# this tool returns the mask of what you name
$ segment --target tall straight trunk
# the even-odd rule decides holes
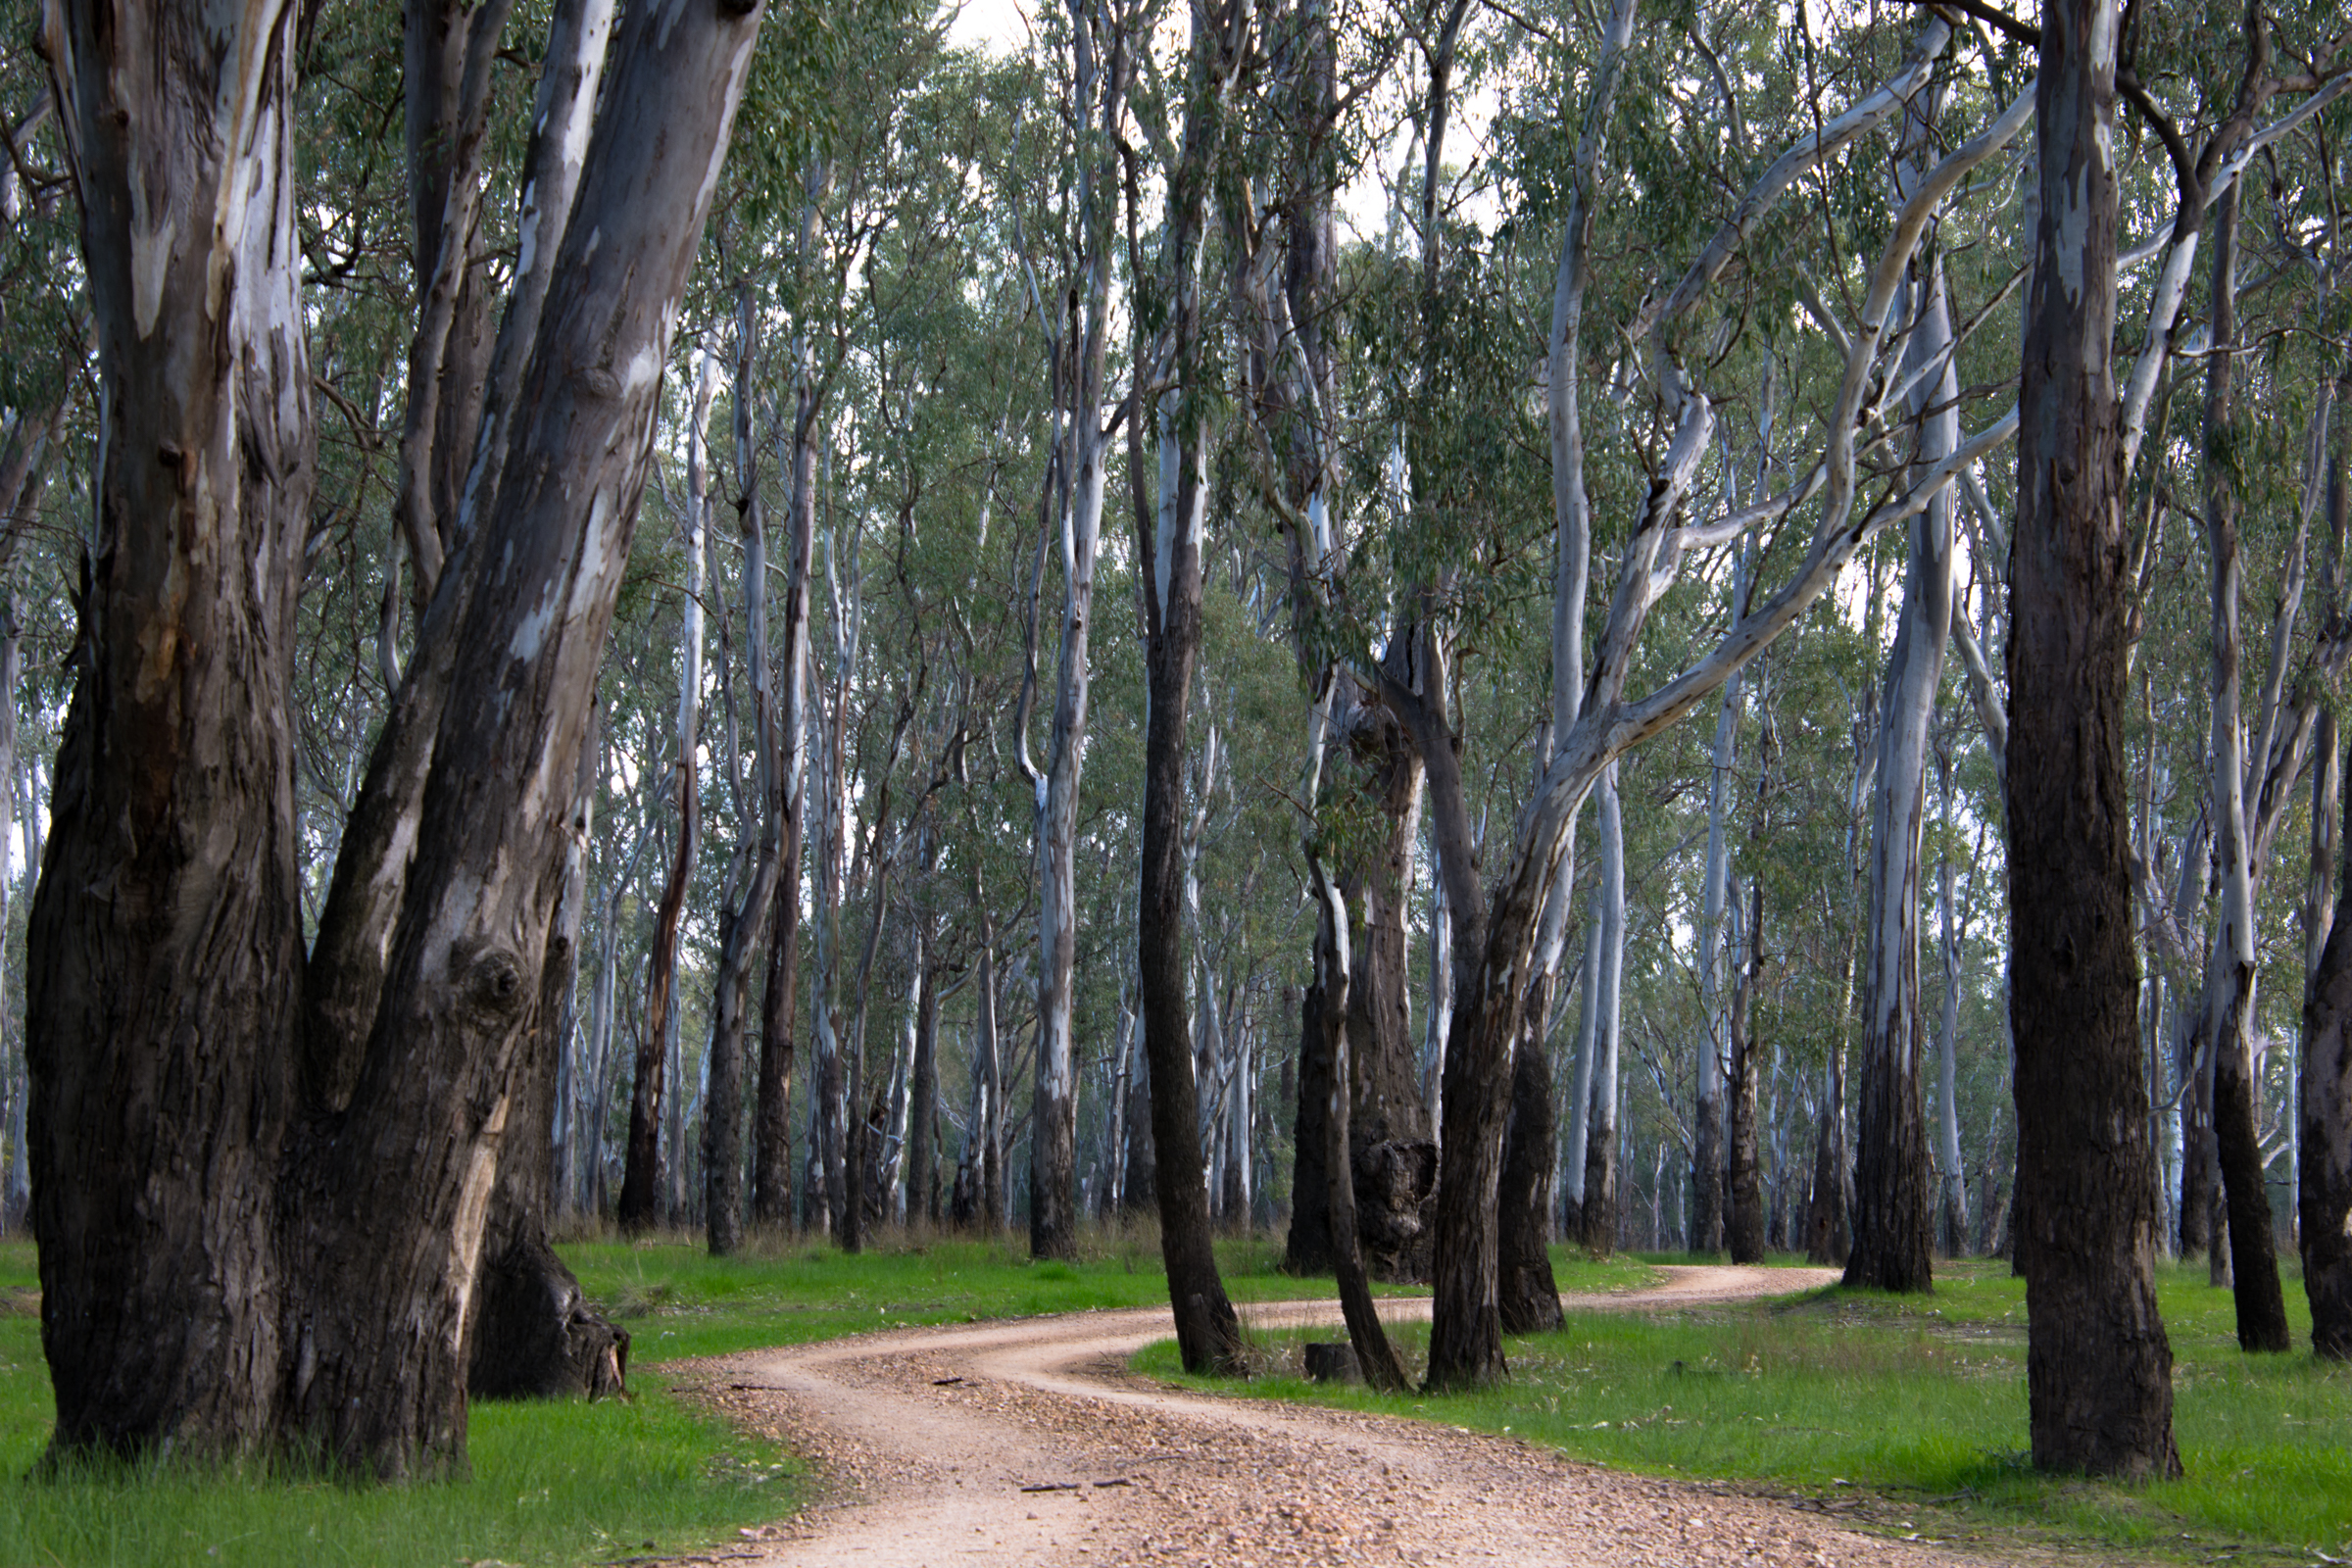
[[[2206,1032],[2212,1076],[2213,1136],[2228,1207],[2228,1231],[2238,1338],[2242,1349],[2285,1351],[2289,1341],[2256,1120],[2250,1024],[2256,983],[2254,849],[2250,842],[2243,717],[2240,709],[2238,499],[2234,469],[2239,461],[2233,403],[2238,186],[2233,182],[2223,192],[2213,224],[2213,353],[2208,357],[2205,418],[2205,523],[2212,572],[2212,729],[2210,806],[2222,893],[2208,960]]]
[[[1580,1000],[1577,1039],[1567,1097],[1569,1120],[1562,1152],[1564,1197],[1562,1203],[1562,1233],[1582,1239],[1587,1154],[1590,1133],[1590,1102],[1598,1025],[1600,978],[1607,925],[1605,890],[1599,877],[1593,880],[1586,925],[1588,933],[1579,986]]]
[[[1497,1305],[1503,1332],[1515,1334],[1548,1332],[1558,1327],[1563,1315],[1548,1251],[1551,1186],[1558,1140],[1553,1113],[1553,1084],[1546,1040],[1553,976],[1543,972],[1530,994],[1524,1030],[1514,1059],[1512,1095],[1497,1188]]]
[[[1865,954],[1853,1235],[1843,1283],[1898,1292],[1932,1290],[1933,1204],[1921,1081],[1925,1054],[1919,969],[1922,849],[1929,744],[1953,609],[1951,498],[1947,488],[1911,520],[1903,605],[1885,678],[1872,820],[1868,933]],[[1914,469],[1924,471],[1945,459],[1959,443],[1958,378],[1947,355],[1953,338],[1939,257],[1930,254],[1912,264],[1910,332],[1902,364],[1906,371],[1931,371],[1910,400],[1917,430]],[[1924,173],[1917,150],[1934,128],[1934,97],[1907,107],[1897,193],[1905,196]]]
[[[2011,695],[2006,779],[2019,1162],[2015,1252],[2028,1282],[2030,1427],[2034,1461],[2040,1469],[2157,1477],[2180,1473],[2172,1430],[2171,1355],[2151,1279],[2155,1243],[2146,1089],[2138,1066],[2137,969],[2129,875],[2129,790],[2123,760],[2130,608],[2122,511],[2122,453],[2112,363],[2117,208],[2114,138],[2117,8],[2113,0],[2046,0],[2035,101],[2040,218],[2025,317],[2007,671]]]
[[[780,877],[782,801],[776,755],[776,718],[768,649],[765,516],[760,496],[752,419],[755,324],[751,284],[737,281],[738,337],[733,399],[738,522],[742,540],[744,592],[755,752],[751,809],[758,813],[748,878],[730,880],[742,888],[740,900],[722,912],[719,962],[712,982],[711,1030],[704,1122],[705,1221],[709,1250],[725,1256],[739,1248],[743,1230],[743,1104],[752,964],[760,947]]]
[[[1730,1029],[1732,1055],[1729,1085],[1731,1099],[1727,1179],[1727,1244],[1733,1263],[1754,1264],[1764,1260],[1766,1227],[1758,1138],[1758,1096],[1761,1064],[1752,1032],[1755,992],[1760,980],[1763,957],[1763,889],[1761,876],[1751,878],[1750,904],[1746,922],[1747,956],[1734,992]]]
[[[1938,868],[1938,919],[1943,987],[1938,1033],[1938,1145],[1942,1191],[1938,1224],[1942,1249],[1949,1257],[1966,1252],[1970,1234],[1965,1163],[1958,1115],[1958,1043],[1963,973],[1963,933],[1956,913],[1953,805],[1948,752],[1938,751],[1938,766],[1943,823],[1943,846]]]
[[[1115,207],[1116,138],[1137,41],[1118,21],[1098,17],[1079,0],[1070,2],[1080,274],[1071,283],[1074,370],[1067,428],[1068,479],[1057,510],[1063,586],[1060,654],[1048,764],[1036,785],[1039,898],[1038,1039],[1031,1132],[1031,1251],[1037,1257],[1072,1257],[1077,1247],[1075,1176],[1076,1056],[1073,1017],[1076,918],[1075,856],[1079,798],[1088,713],[1094,580],[1109,453],[1103,430],[1104,386],[1110,331],[1109,278]]]
[[[861,609],[858,540],[853,528],[845,572],[836,533],[829,528],[826,539],[827,571],[834,604],[834,666],[828,690],[810,713],[810,747],[818,765],[814,797],[818,824],[814,850],[816,973],[812,999],[811,1145],[808,1154],[822,1187],[807,1195],[812,1224],[839,1238],[846,1222],[851,1107],[849,1100],[847,1046],[841,1019],[841,930],[848,823],[847,735],[850,688],[858,658]]]
[[[2298,1151],[2297,1169],[2298,1235],[2316,1355],[2352,1361],[2352,873],[2345,873],[2324,938],[2312,931],[2321,955],[2310,966],[2297,1083]],[[2333,847],[2323,842],[2321,788],[2343,795],[2334,720],[2322,720],[2328,762],[2314,788],[2315,910],[2328,879],[2338,875],[2336,858],[2328,849],[2352,854],[2352,830],[2342,832]],[[2352,516],[2352,495],[2347,494],[2345,441],[2339,436],[2329,457],[2327,482],[2328,535],[2332,547],[2330,588],[2338,588],[2342,545]]]
[[[679,671],[673,790],[677,826],[671,861],[656,916],[647,998],[647,1021],[636,1061],[623,1185],[616,1215],[624,1230],[652,1227],[662,1216],[663,1121],[666,1108],[673,1127],[686,1085],[674,1081],[680,1031],[678,954],[681,922],[700,845],[699,752],[705,635],[706,538],[710,517],[706,429],[717,384],[715,360],[705,356],[689,417],[690,474],[684,536],[687,575],[681,606]],[[668,1171],[674,1175],[684,1156],[674,1135],[668,1141]]]
[[[922,1224],[938,1219],[936,1147],[938,1112],[937,1042],[939,1006],[939,965],[935,957],[923,964],[917,981],[913,1045],[909,1075],[907,1126],[906,1149],[906,1216],[909,1223]]]
[[[1714,1253],[1724,1246],[1725,1152],[1723,1141],[1726,1059],[1731,1045],[1723,1004],[1721,941],[1730,877],[1727,824],[1737,749],[1740,681],[1737,676],[1725,684],[1711,755],[1708,825],[1704,868],[1702,918],[1698,934],[1699,971],[1706,1029],[1698,1048],[1692,1117],[1691,1209],[1688,1245],[1692,1252]],[[1740,587],[1744,588],[1746,561],[1744,551],[1740,562]],[[1744,612],[1743,593],[1736,589],[1736,615]]]
[[[2342,870],[2331,924],[2306,999],[2297,1111],[2301,1122],[2297,1176],[2300,1249],[2315,1354],[2335,1361],[2352,1360],[2352,864]],[[2345,489],[2340,453],[2331,479],[2330,505],[2340,522]],[[2352,852],[2352,825],[2348,825],[2341,843]]]
[[[0,590],[0,934],[7,930],[14,884],[15,792],[19,741],[17,704],[22,675],[22,615],[14,591]],[[14,1230],[29,1198],[24,1111],[27,1090],[23,1071],[23,1048],[4,983],[0,983],[0,1230]],[[5,982],[5,965],[0,965],[0,982]],[[0,488],[0,504],[5,504],[5,490]]]
[[[1148,705],[1137,936],[1139,1015],[1150,1093],[1152,1186],[1160,1217],[1162,1253],[1183,1364],[1191,1371],[1229,1371],[1241,1363],[1241,1332],[1214,1258],[1200,1139],[1192,1021],[1186,993],[1184,788],[1190,695],[1201,632],[1201,549],[1206,490],[1199,262],[1208,182],[1221,158],[1223,97],[1242,39],[1224,30],[1242,24],[1247,11],[1201,8],[1196,10],[1182,161],[1174,172],[1164,268],[1173,313],[1174,406],[1161,423],[1160,470],[1174,480],[1148,491],[1140,430],[1131,429],[1130,461],[1138,553],[1146,583],[1144,622]],[[1033,1249],[1042,1252],[1045,1233],[1033,1218]],[[1047,1102],[1041,1086],[1037,1125],[1042,1128]]]
[[[56,762],[49,852],[26,926],[28,1125],[43,1330],[57,1409],[52,1449],[237,1455],[273,1436],[287,1286],[276,1273],[278,1152],[290,1113],[303,964],[290,684],[300,565],[315,466],[294,173],[298,6],[46,9],[42,36],[79,202],[83,256],[103,386],[94,527],[71,702]]]
[[[1603,922],[1591,1078],[1591,1108],[1586,1144],[1586,1168],[1583,1199],[1584,1230],[1582,1239],[1588,1250],[1605,1256],[1615,1249],[1618,1176],[1617,1117],[1626,917],[1622,814],[1614,766],[1603,771],[1598,791]]]
[[[976,991],[978,1005],[972,1061],[975,1111],[971,1132],[974,1201],[981,1231],[994,1235],[1003,1214],[1004,1099],[1003,1054],[999,1034],[995,930],[982,886],[975,877],[973,908],[979,920]]]

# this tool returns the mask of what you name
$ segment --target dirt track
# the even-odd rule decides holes
[[[750,1425],[775,1433],[821,1467],[826,1497],[790,1524],[770,1527],[710,1559],[808,1568],[945,1568],[968,1564],[1421,1564],[1669,1565],[1691,1564],[1918,1565],[1984,1561],[1853,1532],[1762,1499],[1570,1462],[1521,1442],[1423,1422],[1180,1393],[1123,1371],[1128,1354],[1173,1333],[1165,1309],[1143,1309],[889,1333],[729,1358],[703,1368],[717,1401]],[[1570,1308],[1646,1309],[1793,1292],[1826,1282],[1832,1271],[1671,1267],[1662,1286],[1625,1296],[1567,1298]],[[1334,1302],[1246,1307],[1248,1321],[1266,1328],[1338,1319]],[[1427,1300],[1390,1300],[1384,1317],[1426,1316]]]

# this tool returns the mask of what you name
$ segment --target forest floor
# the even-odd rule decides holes
[[[823,1479],[815,1501],[789,1522],[747,1531],[735,1545],[676,1561],[756,1563],[767,1568],[986,1564],[1262,1565],[1374,1563],[1924,1565],[1987,1561],[1941,1546],[1862,1533],[1739,1488],[1645,1477],[1571,1461],[1526,1442],[1427,1421],[1185,1393],[1127,1369],[1135,1351],[1173,1333],[1167,1310],[1143,1308],[892,1333],[668,1365],[673,1381],[812,1460]],[[1653,1310],[1787,1294],[1833,1282],[1835,1270],[1666,1267],[1662,1284],[1604,1296],[1567,1296],[1566,1308]],[[1250,1328],[1267,1332],[1338,1318],[1333,1302],[1282,1302],[1243,1308]],[[1427,1299],[1388,1298],[1384,1319],[1426,1317]]]

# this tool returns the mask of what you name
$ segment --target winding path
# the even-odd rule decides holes
[[[1396,1418],[1176,1392],[1124,1371],[1130,1353],[1173,1332],[1166,1309],[1138,1309],[887,1333],[736,1356],[698,1369],[710,1396],[746,1424],[775,1434],[817,1463],[827,1480],[826,1498],[788,1524],[767,1527],[713,1559],[788,1568],[956,1568],[959,1565],[1388,1564],[1667,1565],[1702,1564],[1919,1565],[1982,1561],[1851,1531],[1766,1499],[1575,1463],[1517,1440]],[[1783,1294],[1827,1282],[1833,1271],[1668,1267],[1664,1283],[1642,1292],[1563,1299],[1574,1308],[1646,1309]],[[1288,1302],[1243,1308],[1247,1322],[1264,1329],[1338,1319],[1334,1302]],[[1384,1317],[1427,1316],[1427,1299],[1388,1298]]]

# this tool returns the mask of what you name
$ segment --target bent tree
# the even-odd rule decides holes
[[[328,1032],[307,1017],[287,693],[313,457],[294,176],[298,7],[267,3],[235,10],[54,5],[44,34],[76,189],[108,408],[80,655],[29,938],[28,1028],[44,1337],[59,1407],[54,1449],[230,1455],[298,1446],[386,1478],[465,1468],[467,1319],[506,1138],[519,1111],[576,814],[574,793],[597,666],[634,528],[662,367],[760,22],[758,6],[635,7],[626,21],[512,410],[508,440],[476,464],[411,666],[474,700],[408,707],[415,729],[388,723],[365,796],[402,775],[381,860],[340,859],[329,907],[367,888],[395,890],[386,941],[340,951],[339,996],[364,1001]],[[302,1066],[305,1054],[352,1063],[347,1099]]]

